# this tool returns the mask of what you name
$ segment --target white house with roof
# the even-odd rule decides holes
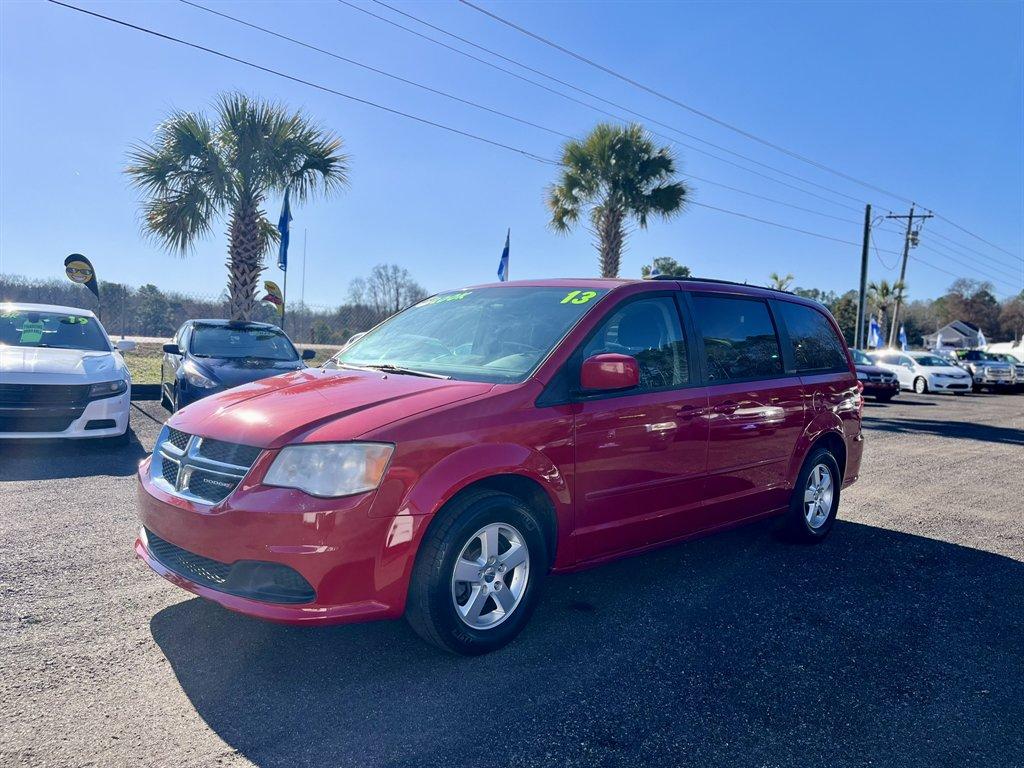
[[[923,341],[926,349],[969,349],[984,345],[984,337],[977,326],[969,322],[956,320],[942,327],[935,333],[923,335]]]

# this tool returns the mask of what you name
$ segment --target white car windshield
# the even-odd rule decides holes
[[[921,356],[914,358],[915,362],[919,365],[927,367],[951,367],[952,365],[948,360],[935,356]]]
[[[475,289],[439,294],[422,301],[387,320],[333,358],[332,367],[376,368],[465,380],[508,383],[522,380],[539,364],[559,341],[607,291],[561,287],[523,287],[518,286]]]
[[[57,348],[88,351],[110,352],[111,348],[105,334],[95,318],[83,315],[15,309],[0,311],[0,346],[47,348]]]

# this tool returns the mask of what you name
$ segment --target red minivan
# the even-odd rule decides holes
[[[261,380],[195,402],[170,418],[139,472],[140,533],[134,550],[153,570],[181,587],[242,613],[282,623],[323,624],[405,616],[422,637],[449,651],[474,655],[501,647],[521,632],[538,601],[546,574],[569,571],[777,514],[792,539],[819,542],[833,526],[842,489],[857,479],[862,455],[862,396],[853,363],[836,323],[821,305],[787,293],[712,280],[579,280],[516,282],[468,288],[432,296],[383,322],[323,366]]]

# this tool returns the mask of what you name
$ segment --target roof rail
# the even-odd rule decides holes
[[[749,283],[722,279],[699,277],[693,276],[687,277],[683,277],[664,275],[656,275],[647,279],[656,280],[667,280],[706,283],[750,287],[796,296],[795,292],[765,286],[753,285]]]

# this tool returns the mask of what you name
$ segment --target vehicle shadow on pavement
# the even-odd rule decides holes
[[[1012,445],[1024,445],[1024,428],[1018,428],[960,421],[921,419],[906,419],[865,415],[863,419],[865,427],[882,432],[913,435],[930,435],[947,438],[955,438]],[[1024,425],[1024,412],[1019,421]]]
[[[162,610],[151,621],[151,632],[197,712],[228,745],[259,766],[635,765],[1009,765],[1022,754],[1024,709],[1024,564],[1006,557],[913,535],[840,521],[829,540],[814,548],[784,544],[763,524],[551,580],[533,620],[518,640],[500,652],[477,658],[450,657],[422,643],[402,621],[319,629],[277,626],[235,615],[196,597]]]
[[[115,446],[99,440],[0,440],[0,481],[30,481],[79,478],[93,476],[126,476],[134,474],[140,461],[149,453],[139,442],[138,438],[132,431],[129,445]]]

